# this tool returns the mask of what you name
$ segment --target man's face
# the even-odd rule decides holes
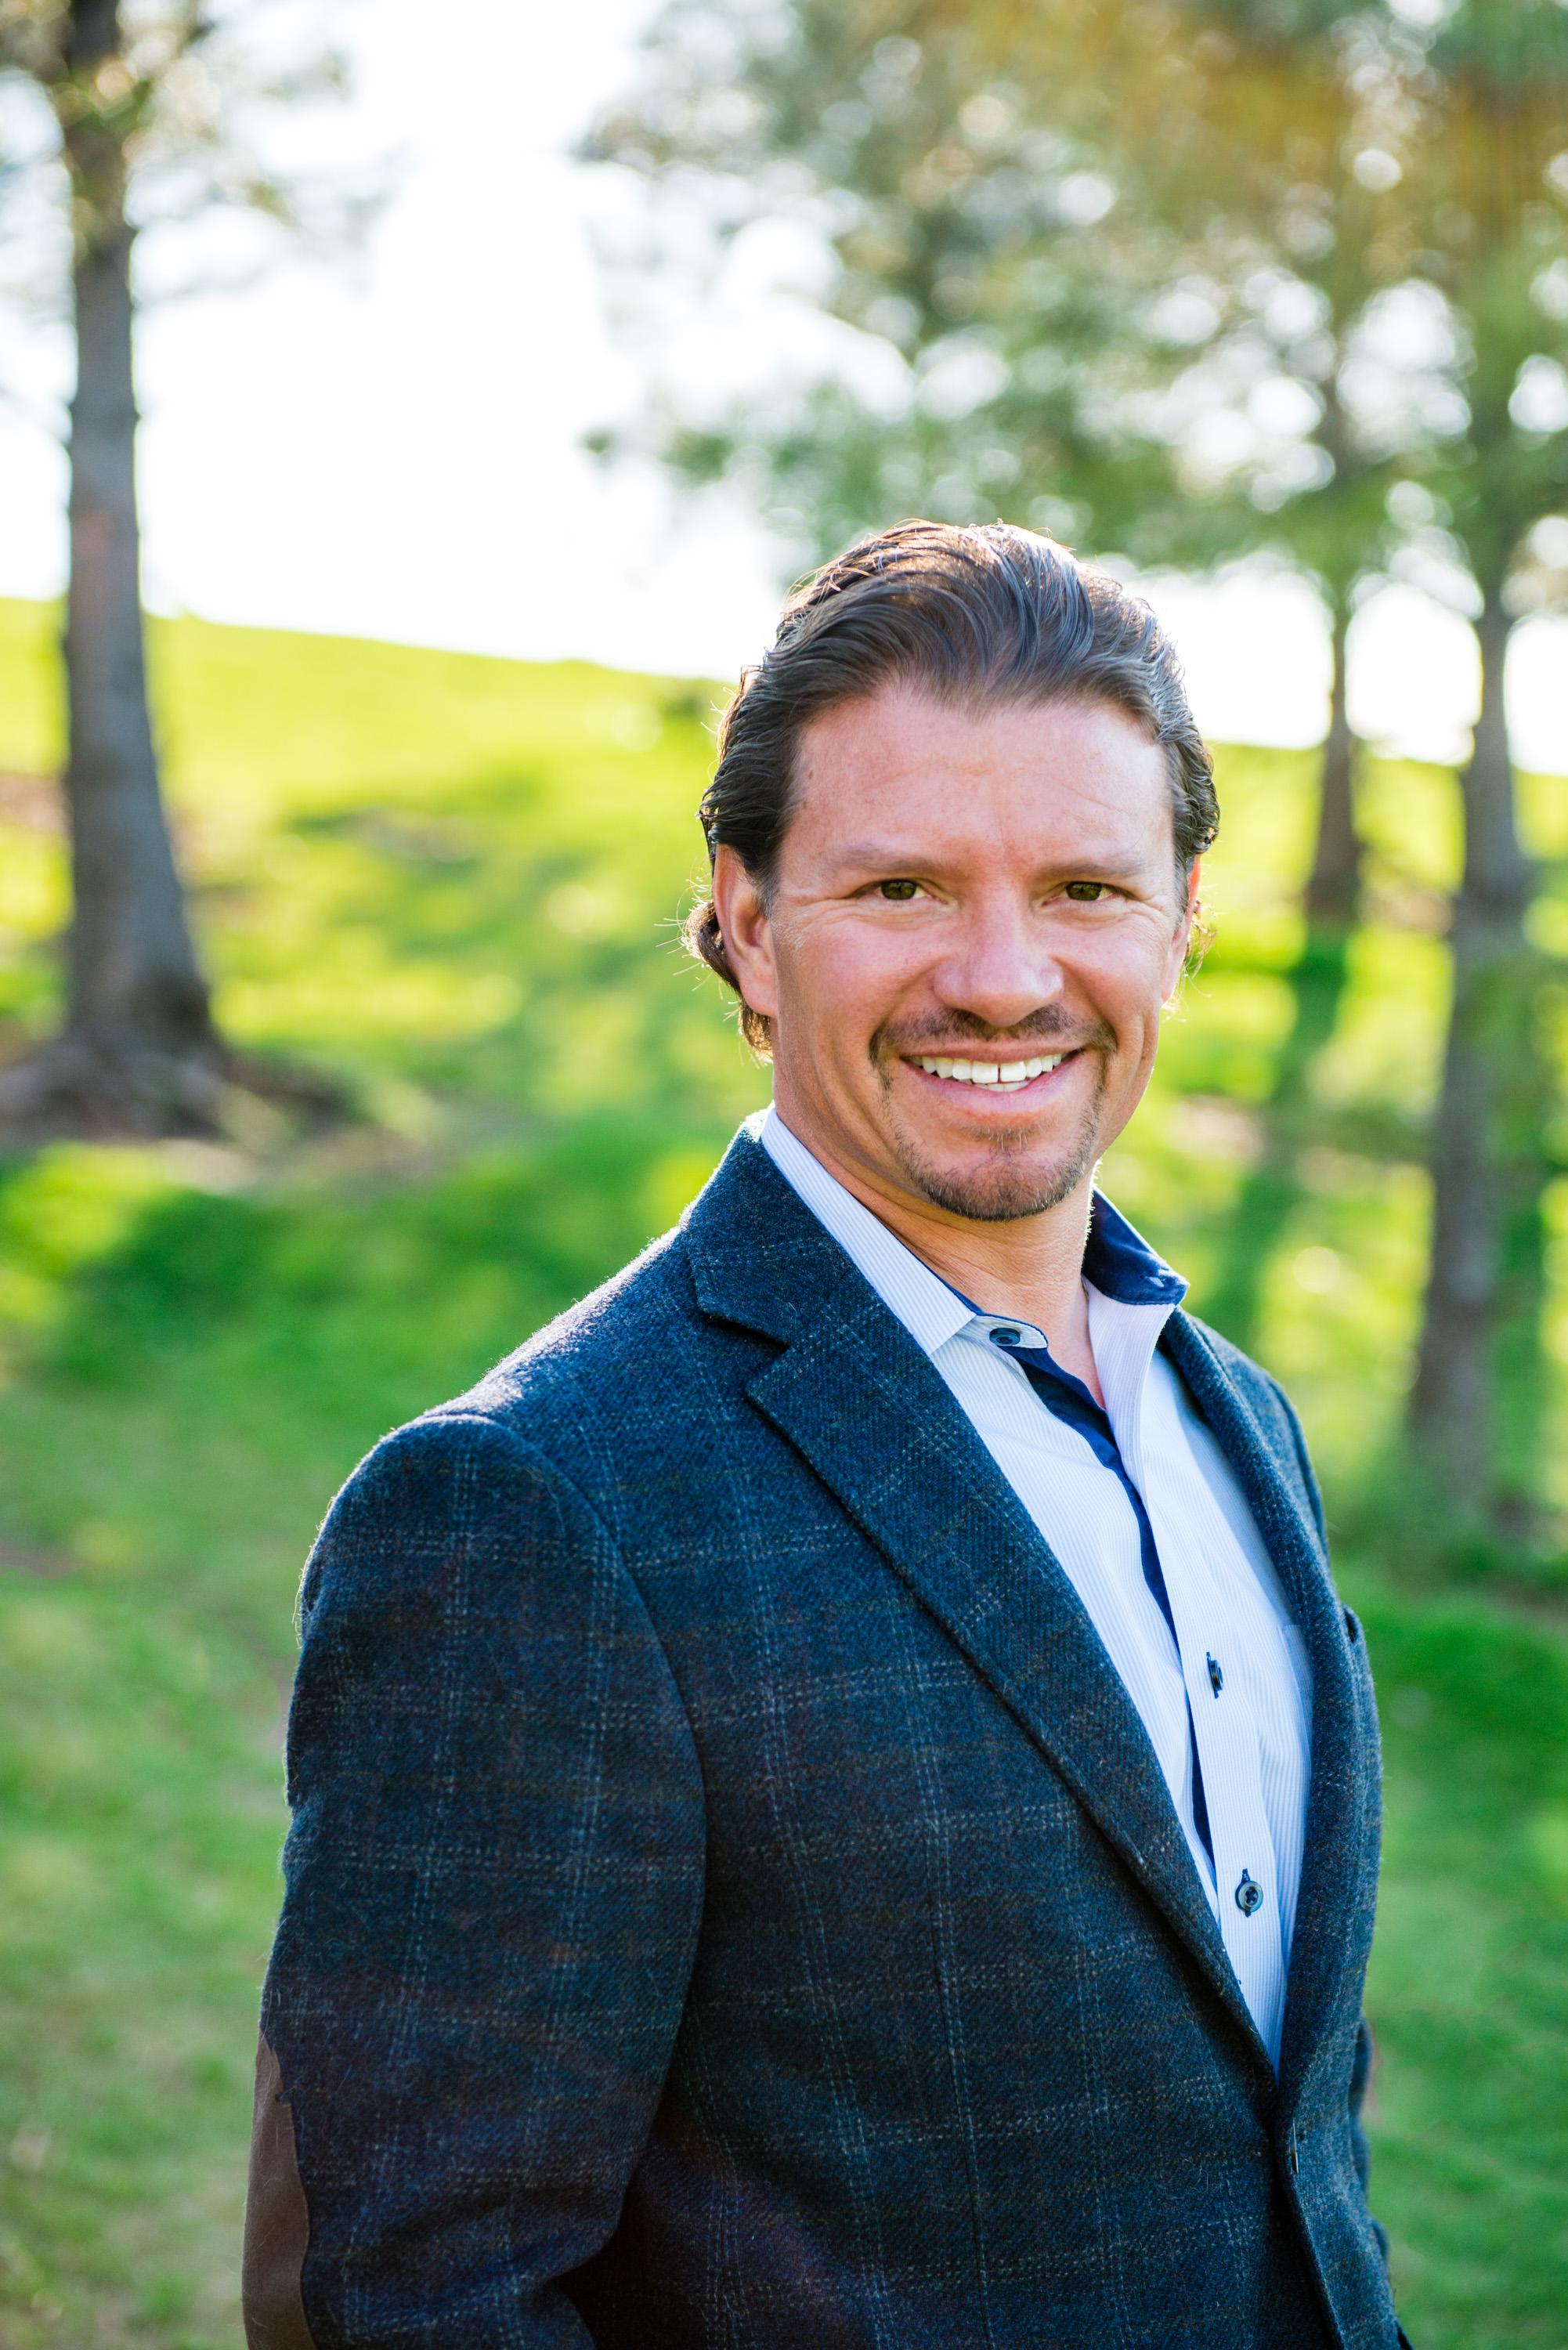
[[[721,849],[715,880],[722,932],[748,1002],[773,1023],[775,1099],[786,1123],[830,1165],[885,1197],[912,1199],[964,1220],[997,1221],[1044,1213],[1083,1185],[1142,1097],[1155,1055],[1161,1005],[1176,987],[1189,941],[1194,890],[1177,871],[1167,755],[1132,719],[1096,702],[952,710],[909,688],[889,688],[814,720],[800,740],[797,802],[783,844],[772,903],[765,908],[732,853]]]

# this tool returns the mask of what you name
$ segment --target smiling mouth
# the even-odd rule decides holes
[[[1055,1069],[1072,1054],[1064,1052],[1003,1062],[943,1056],[909,1055],[911,1065],[929,1076],[981,1087],[990,1092],[1013,1093]]]

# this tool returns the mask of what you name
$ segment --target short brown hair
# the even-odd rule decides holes
[[[861,540],[800,584],[786,599],[772,648],[745,672],[719,727],[717,767],[699,808],[711,864],[720,844],[732,847],[767,901],[793,804],[799,735],[812,719],[895,682],[917,687],[948,703],[986,705],[1066,701],[1104,702],[1138,722],[1168,754],[1177,856],[1184,875],[1217,837],[1219,816],[1210,756],[1192,718],[1176,651],[1147,604],[1049,538],[1003,523],[970,528],[913,519]],[[711,894],[687,918],[684,934],[690,950],[740,995]],[[759,1055],[770,1052],[769,1023],[741,999],[741,1031]]]

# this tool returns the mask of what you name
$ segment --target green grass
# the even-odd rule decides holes
[[[232,2350],[255,2000],[277,1897],[281,1721],[297,1570],[333,1489],[379,1433],[475,1374],[674,1218],[763,1085],[672,938],[696,858],[709,694],[677,681],[176,623],[155,629],[154,657],[171,795],[225,1027],[249,1047],[317,1065],[348,1086],[356,1116],[314,1139],[254,1106],[233,1144],[108,1150],[60,1148],[0,1165],[0,2342],[4,2348]],[[1568,2341],[1568,1585],[1550,1563],[1480,1561],[1468,1577],[1413,1544],[1384,1472],[1408,1374],[1428,1211],[1418,1151],[1439,1051],[1447,973],[1431,910],[1457,859],[1458,795],[1445,773],[1386,762],[1369,775],[1376,918],[1309,985],[1293,894],[1311,834],[1311,761],[1233,750],[1220,763],[1227,831],[1209,877],[1219,941],[1168,1030],[1158,1087],[1106,1179],[1125,1206],[1292,1382],[1325,1470],[1347,1595],[1364,1610],[1387,1719],[1389,1856],[1369,2006],[1378,2031],[1376,2204],[1391,2227],[1408,2328],[1423,2350]],[[50,613],[0,603],[0,1051],[48,1024],[66,876],[44,775],[57,756]],[[1568,945],[1568,794],[1539,781],[1527,793],[1533,845],[1550,861],[1542,942]],[[1271,1097],[1299,1061],[1298,1148],[1271,1150]],[[1548,1200],[1556,1269],[1568,1274],[1568,1186]],[[1568,1348],[1568,1279],[1558,1279],[1551,1326]]]

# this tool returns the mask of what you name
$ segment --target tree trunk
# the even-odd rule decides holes
[[[206,989],[194,951],[161,798],[146,686],[136,485],[130,261],[133,233],[126,217],[123,136],[107,109],[89,104],[64,123],[78,235],[73,285],[78,379],[70,411],[70,564],[64,649],[67,695],[67,795],[73,882],[66,1024],[59,1057],[86,1110],[110,1126],[180,1123],[215,1083],[220,1058]],[[115,0],[77,0],[70,61],[78,89],[119,46]]]
[[[1488,588],[1478,629],[1482,660],[1482,701],[1470,759],[1461,777],[1465,828],[1464,870],[1451,923],[1452,998],[1442,1083],[1432,1140],[1433,1224],[1430,1268],[1409,1419],[1411,1433],[1449,1501],[1466,1517],[1517,1529],[1518,1508],[1500,1509],[1495,1365],[1505,1318],[1505,1267],[1510,1227],[1536,1207],[1542,1156],[1534,1027],[1538,973],[1525,927],[1533,887],[1532,869],[1519,842],[1503,677],[1511,623],[1496,582]]]
[[[1318,825],[1313,865],[1305,891],[1306,912],[1313,926],[1348,928],[1355,920],[1360,893],[1362,846],[1355,823],[1354,791],[1356,746],[1348,718],[1346,651],[1350,618],[1348,595],[1336,589],[1331,606],[1331,692],[1329,726],[1323,751]]]

